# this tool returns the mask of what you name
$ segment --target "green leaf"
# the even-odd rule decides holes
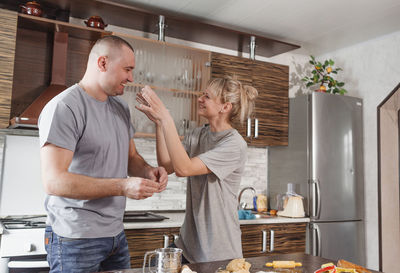
[[[342,88],[341,90],[340,88],[340,94],[344,94],[347,93],[347,90]]]
[[[317,72],[318,71],[314,70],[313,69],[312,74],[316,74]]]
[[[309,62],[310,64],[314,65],[314,63],[311,59]]]
[[[332,70],[331,74],[332,73],[337,74],[337,71],[336,70]]]
[[[312,82],[308,82],[306,85],[306,87],[310,87],[311,86],[315,84]]]
[[[338,88],[334,88],[333,91],[334,94],[339,93],[339,89]]]
[[[336,68],[336,71],[341,71],[343,69],[339,68]]]
[[[334,61],[331,59],[329,59],[329,63],[331,66],[334,65]]]
[[[324,65],[325,67],[329,65],[329,64],[328,60],[325,60]]]
[[[314,60],[315,60],[315,57],[312,55],[310,55],[311,59]]]
[[[337,82],[337,85],[340,87],[342,87],[346,84],[343,82]]]

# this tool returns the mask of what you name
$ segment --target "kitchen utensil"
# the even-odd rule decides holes
[[[30,1],[24,4],[25,5],[20,5],[22,13],[31,15],[41,17],[42,15],[42,11],[41,6],[38,2],[34,1]]]
[[[143,273],[145,273],[146,266],[151,273],[179,273],[181,269],[182,249],[176,248],[160,248],[153,251],[146,252],[144,258],[143,269]],[[153,271],[154,267],[151,268],[153,256],[155,261],[155,271]],[[148,256],[148,260],[147,259]],[[148,261],[148,265],[147,262]]]
[[[304,217],[305,215],[303,204],[303,197],[299,196],[289,196],[288,199],[287,204],[284,209],[283,211],[278,211],[277,215],[279,216],[292,217]]]
[[[99,16],[95,15],[96,16],[91,16],[89,19],[84,21],[85,24],[89,27],[103,29],[108,25],[104,23],[103,19]]]

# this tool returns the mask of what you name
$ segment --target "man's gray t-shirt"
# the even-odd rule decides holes
[[[230,259],[242,257],[241,233],[237,209],[237,195],[246,159],[247,144],[235,129],[227,130],[220,132],[211,132],[208,125],[195,129],[184,139],[183,143],[190,158],[197,157],[213,172],[209,174],[188,177],[185,219],[180,231],[180,236],[176,242],[177,246],[183,249],[184,256],[193,263]]]
[[[131,124],[129,108],[119,97],[110,97],[104,102],[96,100],[84,91],[79,85],[75,84],[52,99],[44,108],[39,119],[39,134],[41,148],[47,142],[74,152],[73,158],[68,170],[72,173],[98,178],[127,178],[128,163],[129,142],[135,132]],[[80,200],[48,195],[45,202],[45,206],[48,214],[47,224],[51,225],[54,232],[60,236],[72,238],[94,238],[115,236],[123,230],[123,225],[122,221],[127,199],[123,196],[117,196],[88,200]]]

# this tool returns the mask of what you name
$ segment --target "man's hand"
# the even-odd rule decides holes
[[[138,199],[144,199],[152,196],[155,192],[159,192],[159,188],[160,184],[157,182],[151,181],[151,180],[138,177],[129,177],[124,184],[123,193],[123,195],[129,198],[140,200]]]
[[[166,188],[168,181],[168,175],[164,167],[151,167],[146,170],[146,177],[151,180],[155,181],[159,183],[158,191],[156,192],[162,192]]]

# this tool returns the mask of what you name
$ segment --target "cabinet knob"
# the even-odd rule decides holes
[[[257,118],[255,118],[255,129],[254,138],[258,138],[258,126],[259,122]]]

